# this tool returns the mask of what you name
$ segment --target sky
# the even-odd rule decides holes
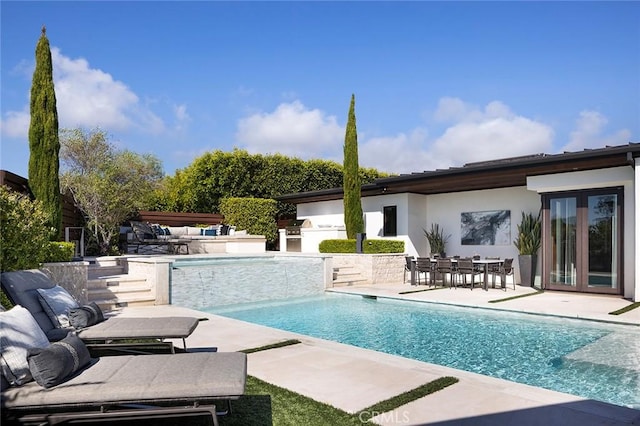
[[[208,151],[242,149],[257,153],[342,162],[345,130],[350,101],[354,93],[360,166],[398,174],[461,166],[465,163],[540,153],[550,154],[640,142],[640,2],[398,2],[289,2],[141,1],[42,2],[0,1],[0,48],[1,127],[0,168],[28,177],[29,94],[35,62],[35,47],[44,24],[50,41],[60,128],[102,129],[116,147],[159,157],[166,174],[172,175]]]

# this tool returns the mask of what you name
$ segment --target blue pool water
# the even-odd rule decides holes
[[[358,296],[327,294],[326,295],[282,301],[200,309],[207,312],[311,336],[330,340],[526,384],[640,409],[640,330],[636,327],[469,308],[460,308],[435,304],[385,299],[368,299]]]

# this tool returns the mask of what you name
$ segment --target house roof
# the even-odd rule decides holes
[[[432,194],[524,186],[528,176],[545,175],[577,171],[582,171],[624,166],[634,167],[634,158],[640,157],[640,143],[628,143],[630,144],[556,154],[539,154],[470,163],[463,166],[401,175],[378,179],[371,183],[362,185],[361,190],[362,197],[385,194],[407,193]],[[283,195],[275,198],[280,201],[296,204],[311,202],[343,199],[342,187],[323,190]]]

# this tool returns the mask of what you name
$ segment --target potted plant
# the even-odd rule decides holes
[[[423,228],[424,234],[428,241],[430,248],[430,252],[433,254],[437,254],[441,257],[446,257],[446,252],[445,250],[447,242],[451,235],[445,235],[443,229],[437,224],[432,223],[429,231]]]
[[[531,213],[526,214],[522,211],[522,216],[521,223],[517,226],[518,232],[517,237],[514,241],[514,245],[518,248],[519,255],[518,258],[520,270],[521,285],[533,288],[537,263],[537,256],[541,243],[541,212],[539,211],[536,217]]]

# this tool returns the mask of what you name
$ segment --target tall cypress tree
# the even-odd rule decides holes
[[[62,217],[59,175],[59,155],[60,147],[58,131],[58,120],[53,79],[52,61],[49,42],[46,36],[46,28],[43,26],[41,35],[35,50],[36,62],[35,69],[33,74],[30,99],[30,115],[29,138],[30,153],[29,166],[29,185],[36,199],[41,201],[49,218],[48,225],[55,229],[51,235],[52,240],[61,236]]]
[[[346,129],[344,148],[343,170],[344,214],[347,238],[352,239],[356,238],[356,234],[364,232],[364,227],[363,212],[361,202],[361,187],[359,174],[358,150],[355,111],[355,95],[352,94]]]

